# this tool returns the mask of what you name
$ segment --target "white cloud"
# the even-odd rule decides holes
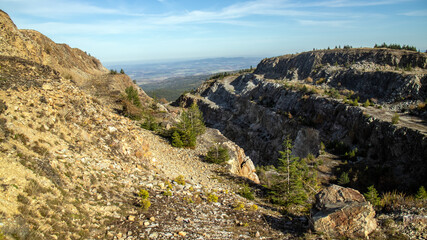
[[[347,27],[352,23],[351,21],[343,20],[326,21],[318,20],[298,20],[299,23],[304,26],[312,26],[331,27]]]
[[[40,0],[36,1],[28,0],[17,0],[15,1],[10,1],[9,5],[13,7],[17,12],[21,12],[29,15],[53,18],[60,16],[76,16],[88,14],[122,14],[118,9],[106,8],[97,6],[82,2],[75,1],[59,0]]]
[[[427,15],[427,10],[419,10],[415,11],[407,12],[401,14],[401,15],[413,17],[426,17]]]

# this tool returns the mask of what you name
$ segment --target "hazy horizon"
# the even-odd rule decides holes
[[[28,0],[0,0],[1,7],[12,19],[19,29],[33,29],[39,31],[58,43],[66,43],[72,47],[79,48],[100,59],[104,63],[137,62],[165,62],[225,57],[269,57],[330,47],[349,45],[356,47],[370,47],[384,42],[411,45],[423,51],[427,48],[427,32],[423,30],[427,25],[427,0],[365,0],[361,1],[339,0],[302,1],[294,0],[228,0],[220,0],[212,2],[189,0],[147,0],[142,2],[134,0],[110,1],[91,0],[87,1],[55,0],[32,1]]]

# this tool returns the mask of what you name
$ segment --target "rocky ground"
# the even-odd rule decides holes
[[[136,123],[113,112],[96,98],[87,94],[74,85],[70,80],[52,77],[49,73],[27,82],[20,74],[11,74],[4,80],[0,94],[1,104],[0,126],[2,134],[0,140],[0,194],[1,230],[6,236],[24,239],[170,239],[178,238],[197,239],[279,239],[302,234],[307,224],[305,217],[286,218],[277,211],[262,203],[247,200],[235,194],[242,179],[229,174],[225,167],[204,162],[203,157],[217,136],[215,130],[209,130],[198,139],[200,143],[195,150],[173,148],[168,141],[140,127]],[[150,207],[144,211],[138,192],[142,189],[149,191]],[[3,64],[2,69],[15,68],[22,64],[18,62]],[[185,180],[184,184],[178,180],[179,175]]]

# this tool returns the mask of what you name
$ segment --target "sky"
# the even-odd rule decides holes
[[[79,48],[100,59],[103,63],[164,61],[224,57],[269,57],[330,47],[349,45],[356,47],[372,47],[376,43],[396,43],[414,46],[423,51],[427,50],[427,0],[261,0],[102,0],[0,0],[0,8],[8,13],[19,29],[35,29],[58,43],[66,43],[72,47]]]

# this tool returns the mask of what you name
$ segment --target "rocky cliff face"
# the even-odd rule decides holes
[[[425,72],[427,65],[427,55],[424,53],[419,53],[411,51],[386,49],[336,49],[327,51],[323,50],[303,53],[296,55],[287,55],[274,58],[264,59],[257,67],[255,74],[263,75],[267,79],[291,79],[302,80],[310,78],[316,82],[323,78],[326,84],[331,87],[352,90],[364,100],[373,98],[382,103],[393,103],[397,101],[408,100],[423,100],[427,98],[427,78]]]
[[[190,99],[197,99],[208,124],[220,130],[223,134],[243,147],[256,165],[277,164],[278,152],[284,139],[288,134],[294,141],[299,136],[308,135],[307,140],[318,138],[325,143],[341,142],[351,149],[357,148],[360,152],[357,160],[373,168],[364,174],[379,174],[376,183],[380,186],[397,186],[403,189],[410,187],[417,188],[420,182],[427,181],[425,158],[427,154],[427,127],[423,120],[407,114],[400,114],[399,124],[391,124],[393,109],[414,103],[422,103],[425,98],[426,81],[425,54],[404,52],[395,55],[393,50],[373,50],[355,49],[345,53],[345,50],[336,50],[306,53],[295,56],[287,56],[263,60],[254,73],[207,82],[199,88],[195,94],[183,96],[180,100],[184,102]],[[351,92],[354,98],[377,99],[377,106],[353,106],[338,97],[330,97],[330,91]],[[412,70],[404,72],[393,70],[388,64],[396,63],[400,64],[413,63]],[[300,143],[300,145],[314,145],[300,154],[303,158],[309,153],[318,154],[319,149],[318,145]],[[364,71],[355,71],[351,66],[364,66]],[[350,61],[351,67],[340,66],[346,61]],[[410,96],[411,97],[395,100],[396,96]],[[321,69],[315,66],[322,64]],[[375,68],[386,68],[379,71]],[[336,60],[339,66],[334,66]],[[376,89],[371,91],[365,89]]]

